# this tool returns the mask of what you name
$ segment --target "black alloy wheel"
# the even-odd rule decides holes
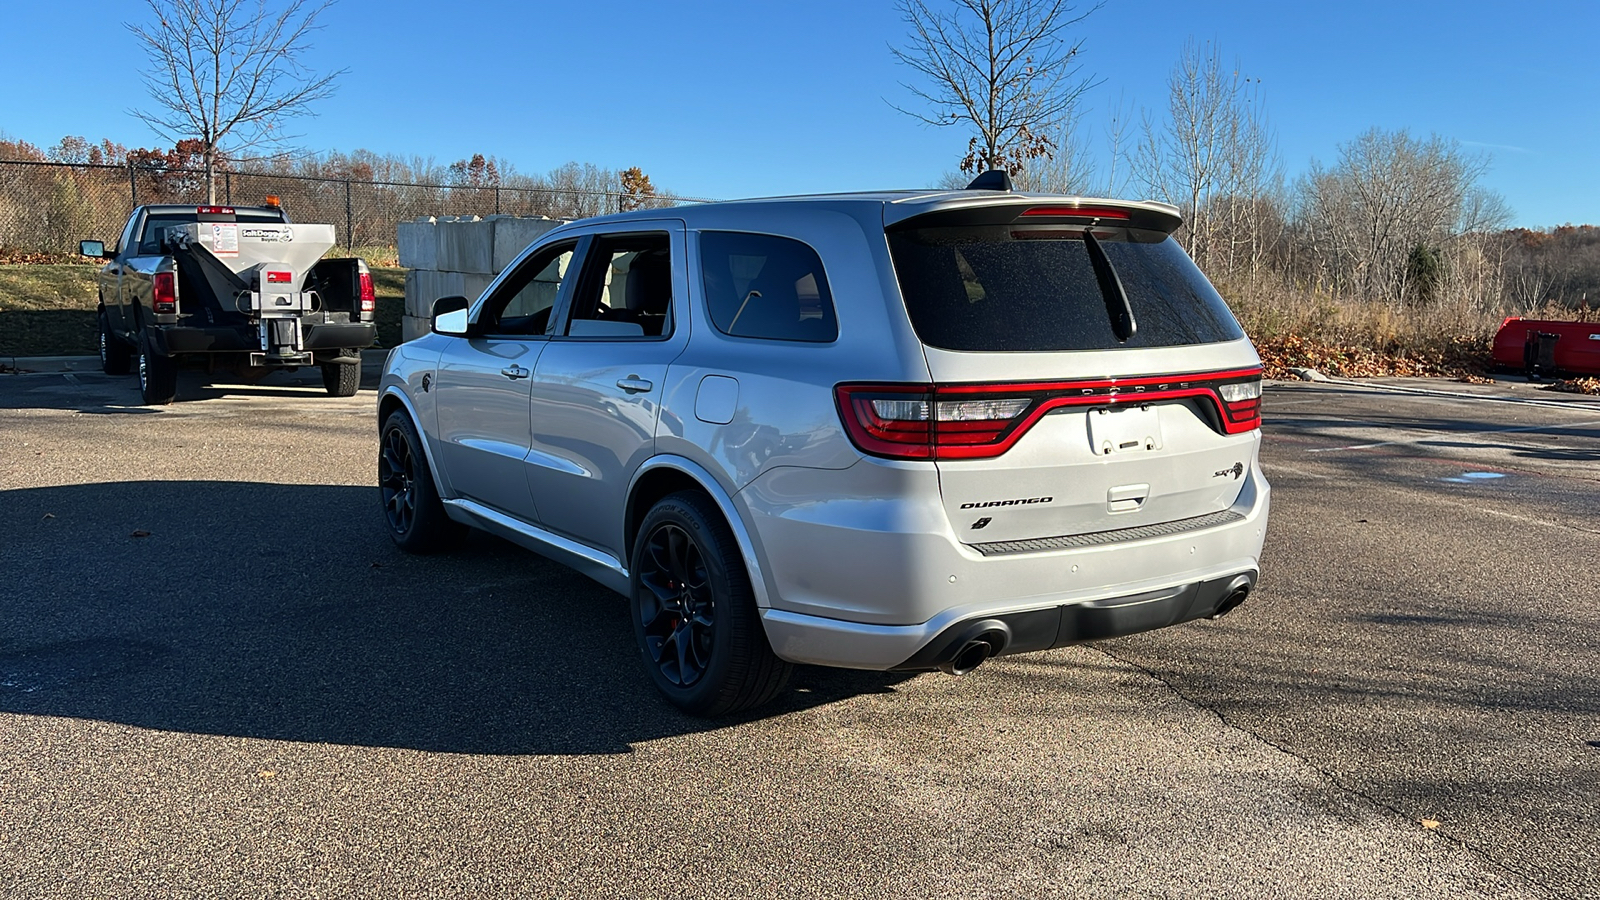
[[[715,604],[709,575],[700,548],[684,529],[673,523],[663,523],[647,536],[639,582],[650,593],[641,598],[640,611],[646,652],[667,682],[682,687],[692,687],[704,677],[711,661],[715,640]]]
[[[392,531],[398,534],[408,533],[414,525],[417,505],[417,461],[402,429],[390,428],[384,433],[379,460],[379,482],[385,514]]]
[[[405,410],[397,410],[388,416],[380,433],[380,448],[378,458],[378,479],[382,506],[391,537],[402,551],[423,554],[449,549],[466,530],[464,526],[448,518],[437,491],[419,438]]]
[[[700,491],[682,491],[657,501],[640,525],[632,551],[630,605],[636,638],[651,679],[670,702],[694,716],[718,716],[750,708],[772,699],[785,685],[792,667],[774,654],[761,624],[745,563],[733,534],[716,502]]]

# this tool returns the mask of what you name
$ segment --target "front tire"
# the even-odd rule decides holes
[[[168,405],[175,399],[177,383],[177,366],[172,358],[155,353],[149,334],[141,334],[138,357],[138,372],[143,402],[147,405]]]
[[[112,375],[127,375],[132,367],[132,349],[121,339],[110,332],[108,316],[102,308],[98,313],[99,353],[103,372]]]
[[[419,437],[407,414],[401,409],[388,416],[380,433],[380,450],[378,460],[378,477],[383,509],[391,537],[399,548],[408,553],[425,555],[451,548],[466,530],[464,526],[448,518],[439,496]]]
[[[347,397],[354,396],[359,388],[361,376],[361,367],[358,360],[356,364],[324,363],[320,366],[325,389],[329,395],[336,397]]]
[[[716,506],[704,494],[690,491],[670,495],[654,505],[641,524],[632,556],[630,606],[637,640],[649,675],[669,701],[693,716],[718,716],[754,707],[773,699],[784,686],[793,667],[774,655],[758,616],[748,576],[732,532]]]

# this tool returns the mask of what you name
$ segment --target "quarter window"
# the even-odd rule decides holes
[[[834,307],[822,262],[815,250],[800,241],[770,235],[707,231],[700,235],[700,255],[706,301],[713,322],[720,331],[733,336],[803,342],[832,342],[839,336]]]

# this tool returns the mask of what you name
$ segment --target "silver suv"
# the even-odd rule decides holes
[[[1171,236],[1181,219],[1168,205],[1013,193],[993,172],[965,191],[867,193],[726,202],[581,220],[556,228],[525,251],[474,303],[457,296],[436,302],[431,333],[391,351],[381,386],[379,480],[391,536],[407,552],[448,548],[471,525],[574,567],[628,598],[636,637],[651,678],[675,705],[709,716],[758,705],[780,692],[792,664],[965,674],[988,658],[1138,632],[1230,612],[1255,586],[1270,496],[1258,462],[1261,371],[1258,355],[1214,289]]]

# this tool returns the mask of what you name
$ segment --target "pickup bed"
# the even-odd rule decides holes
[[[98,273],[100,357],[108,374],[125,374],[137,365],[144,403],[165,404],[174,400],[179,366],[233,370],[247,376],[311,365],[320,366],[326,391],[335,396],[353,396],[360,384],[360,350],[375,344],[374,293],[368,265],[360,258],[320,259],[334,244],[332,225],[293,224],[279,206],[247,207],[154,205],[135,208],[115,247],[108,250],[101,241],[82,241],[84,255],[108,260]]]

